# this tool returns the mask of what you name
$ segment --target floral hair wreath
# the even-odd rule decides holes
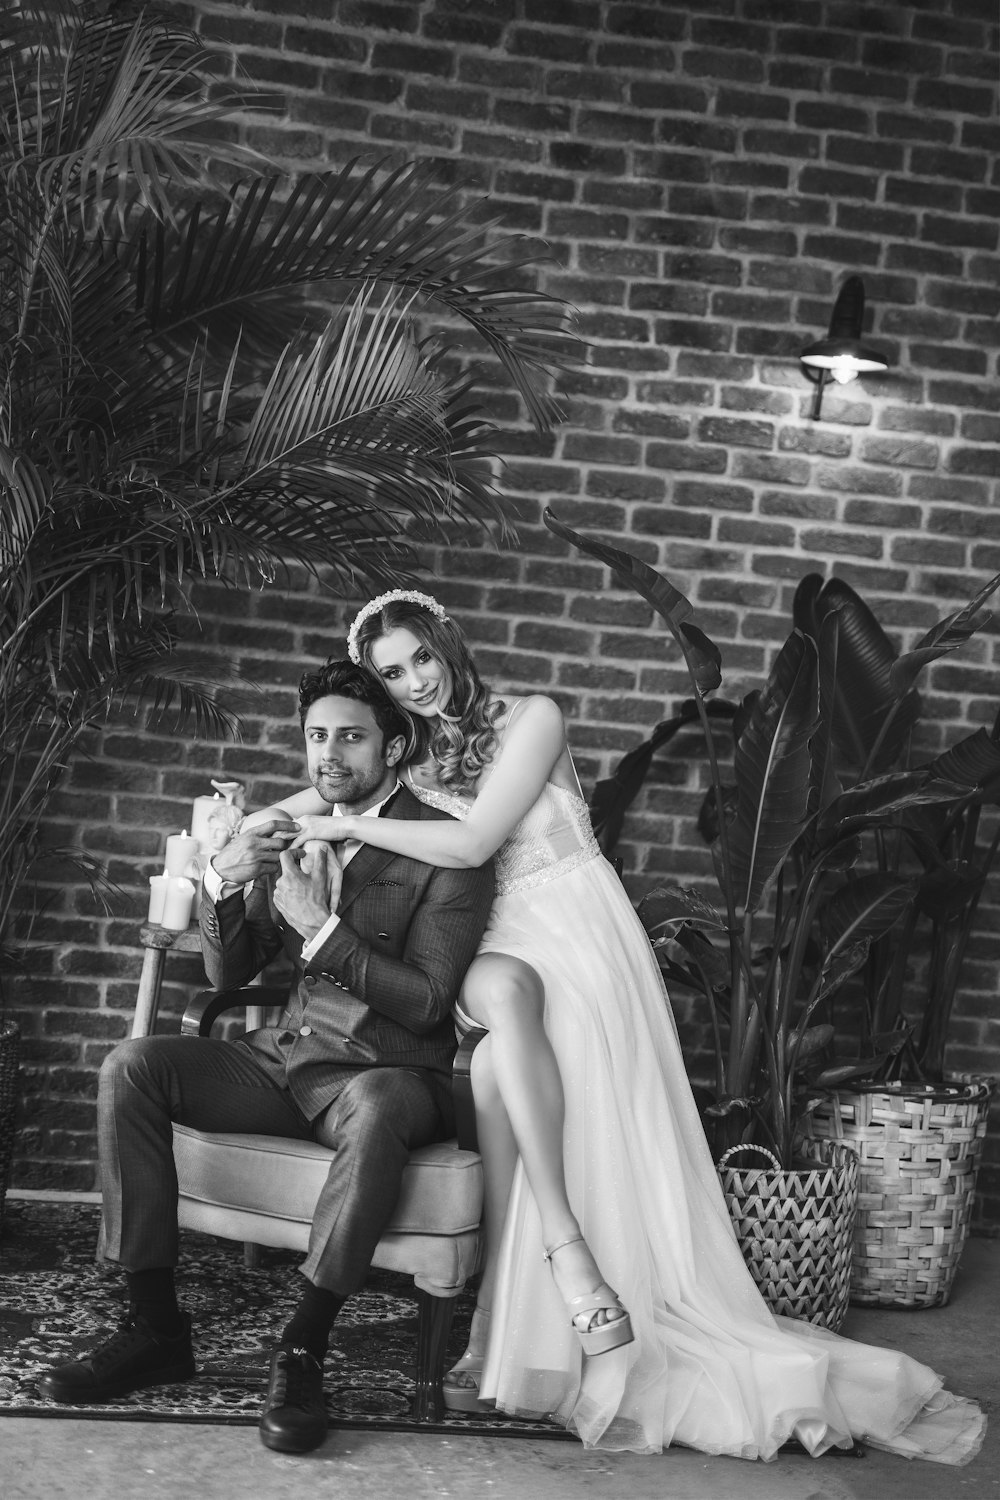
[[[396,602],[404,602],[411,603],[423,608],[442,621],[447,621],[448,617],[442,605],[431,596],[420,592],[408,590],[393,590],[377,597],[362,607],[355,617],[349,628],[347,640],[348,657],[356,665],[361,665],[361,655],[358,644],[358,635],[360,628],[369,616],[379,613],[386,605]]]

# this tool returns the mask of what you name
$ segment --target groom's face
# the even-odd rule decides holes
[[[347,812],[360,813],[382,801],[392,789],[397,779],[396,766],[405,744],[401,737],[385,741],[371,707],[352,699],[336,696],[326,696],[309,705],[303,726],[309,779],[322,798],[330,804],[340,804]]]

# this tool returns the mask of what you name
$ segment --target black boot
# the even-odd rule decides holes
[[[269,1448],[280,1452],[303,1453],[318,1447],[324,1440],[327,1428],[327,1416],[323,1392],[323,1366],[308,1350],[284,1343],[275,1347],[271,1356],[268,1390],[259,1429],[262,1442]]]
[[[186,1381],[196,1374],[191,1341],[191,1319],[182,1313],[182,1330],[176,1337],[167,1337],[154,1331],[145,1318],[131,1310],[113,1335],[88,1356],[56,1367],[39,1380],[41,1395],[58,1402],[76,1404],[101,1403],[145,1387]]]

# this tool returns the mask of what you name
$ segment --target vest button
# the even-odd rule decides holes
[[[313,1034],[313,1028],[307,1025],[305,1025],[299,1028],[299,1036],[307,1037]]]

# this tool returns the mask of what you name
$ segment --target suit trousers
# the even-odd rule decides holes
[[[172,1121],[207,1131],[262,1134],[316,1140],[336,1152],[318,1202],[301,1271],[313,1284],[345,1297],[362,1286],[377,1245],[394,1212],[409,1151],[443,1137],[447,1128],[432,1086],[421,1072],[398,1068],[331,1068],[332,1102],[313,1122],[306,1119],[287,1090],[280,1087],[248,1046],[205,1038],[162,1036],[125,1040],[107,1057],[101,1069],[98,1102],[99,1149],[106,1257],[130,1272],[178,1264],[177,1182],[172,1149]]]

